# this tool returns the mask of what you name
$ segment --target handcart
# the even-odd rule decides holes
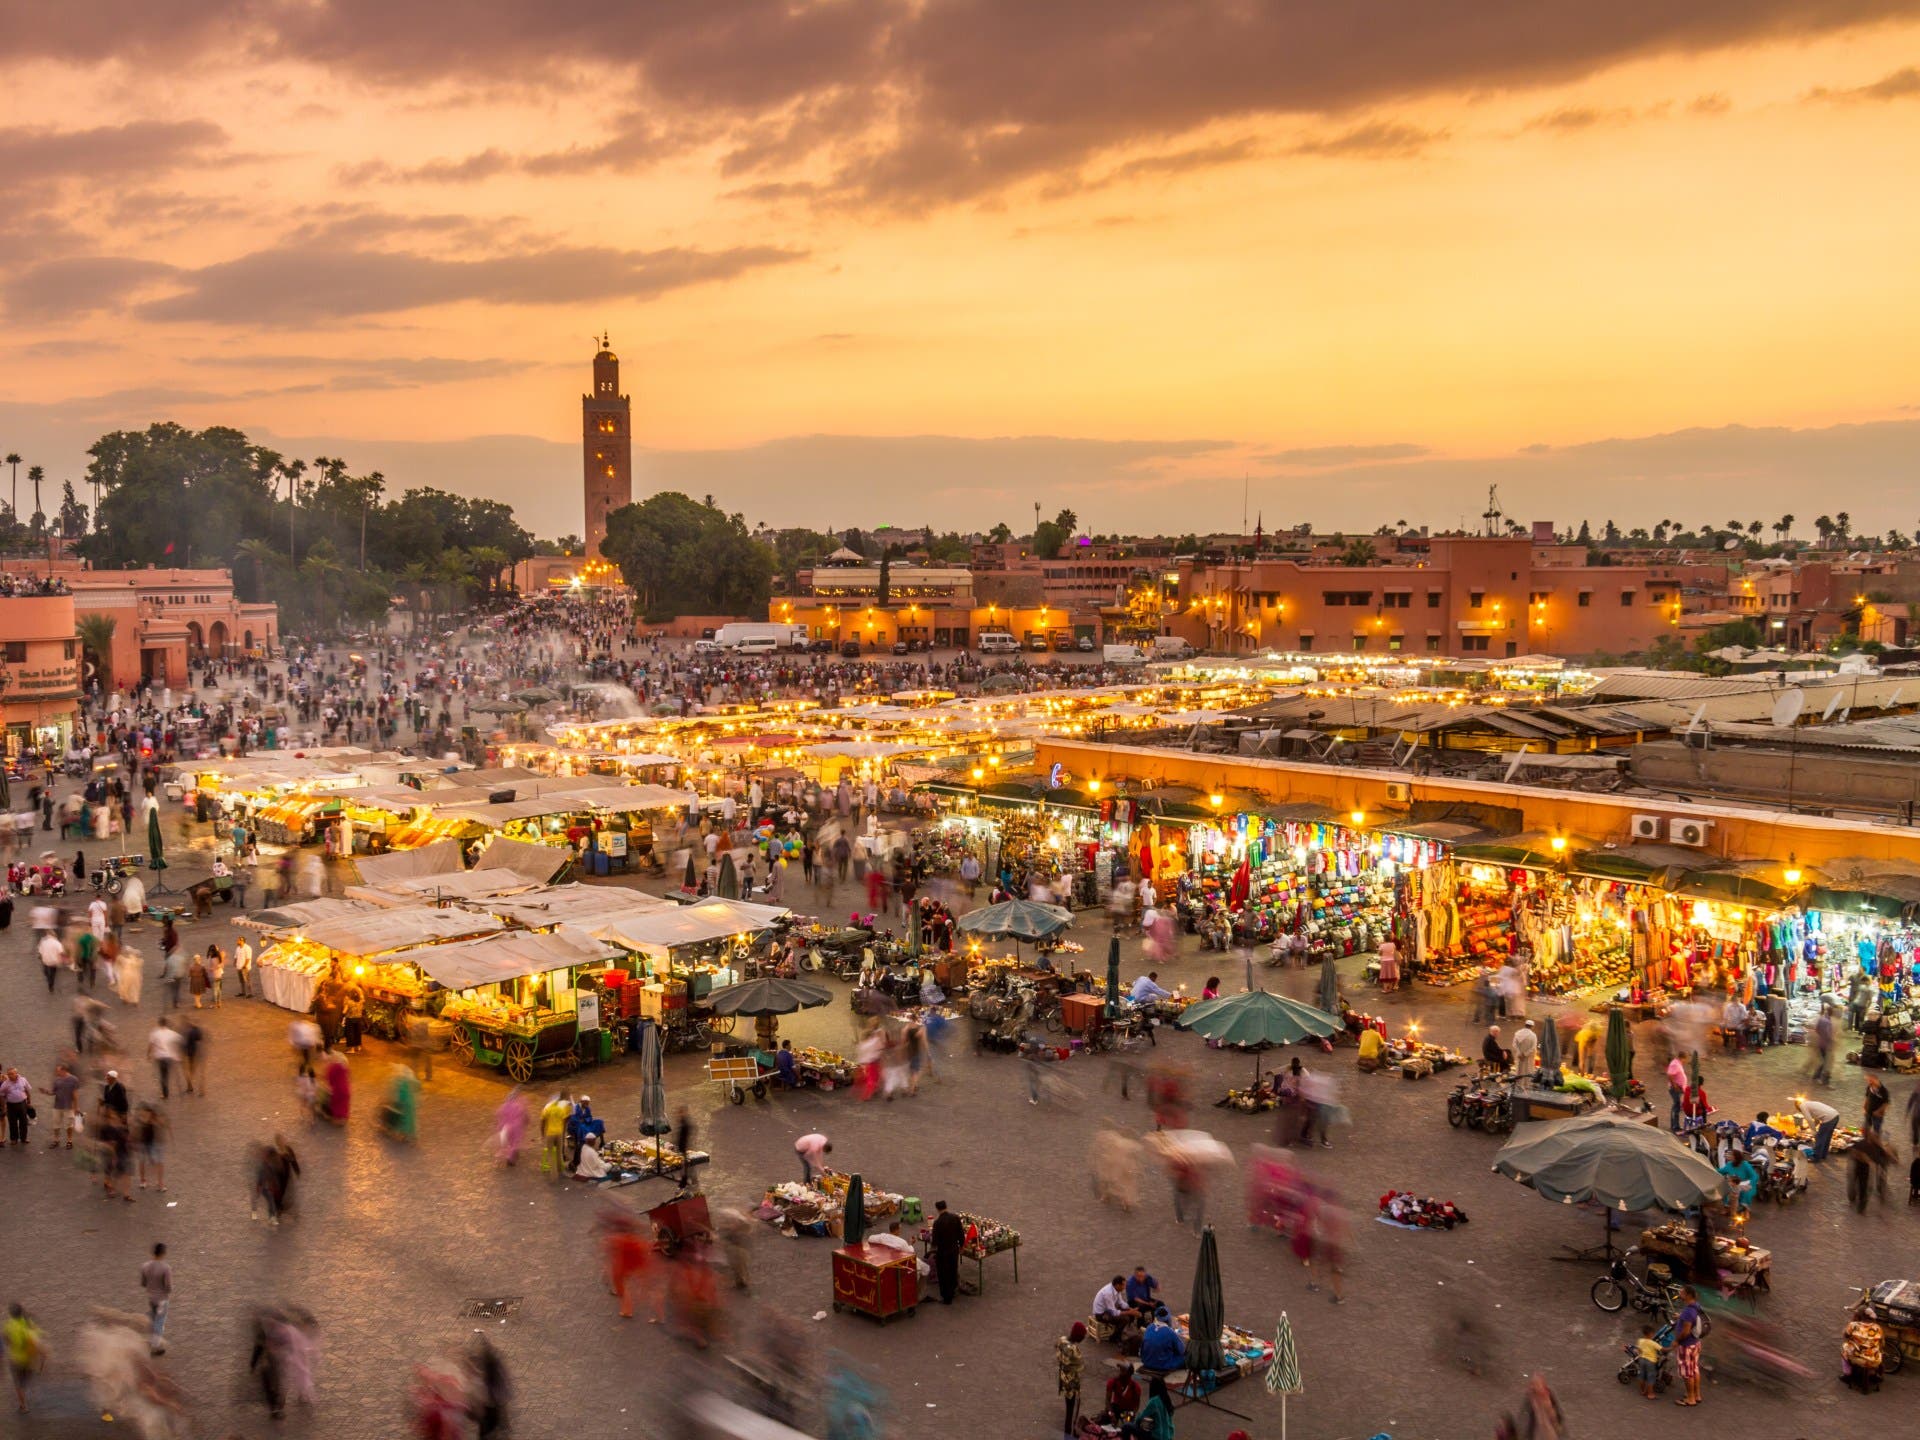
[[[710,1079],[723,1087],[733,1104],[742,1105],[748,1092],[757,1100],[765,1100],[771,1081],[778,1072],[764,1065],[754,1052],[712,1056],[708,1066]]]
[[[671,1257],[682,1245],[692,1241],[712,1240],[714,1232],[705,1195],[686,1192],[651,1208],[644,1213],[654,1226],[658,1244],[663,1254]]]
[[[1879,1326],[1881,1331],[1881,1370],[1887,1374],[1897,1373],[1908,1361],[1920,1363],[1920,1282],[1905,1280],[1882,1281],[1862,1294],[1850,1312],[1850,1320]]]

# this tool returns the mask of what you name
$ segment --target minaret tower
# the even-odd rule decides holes
[[[610,348],[610,337],[603,334],[593,362],[593,390],[582,398],[585,526],[584,533],[586,553],[590,559],[601,559],[608,514],[632,501],[632,443],[630,398],[620,392],[618,358]]]

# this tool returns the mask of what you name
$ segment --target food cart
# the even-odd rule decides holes
[[[297,904],[251,917],[275,943],[262,950],[256,965],[261,996],[279,1007],[304,1013],[312,1008],[317,987],[329,979],[358,985],[367,996],[370,1021],[379,1032],[393,1033],[382,1018],[388,1011],[403,1011],[424,997],[426,987],[413,967],[414,950],[495,934],[504,928],[499,919],[467,910],[420,905],[382,910],[355,900],[321,900]]]
[[[544,933],[510,932],[460,944],[428,947],[409,956],[434,983],[452,994],[438,1001],[440,1018],[452,1026],[451,1050],[462,1062],[502,1069],[517,1083],[527,1083],[539,1068],[573,1068],[582,1061],[600,1058],[604,1047],[599,989],[581,985],[582,972],[604,964],[618,954],[612,947],[572,930],[562,929]]]

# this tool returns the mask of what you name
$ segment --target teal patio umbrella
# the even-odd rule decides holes
[[[1623,1011],[1616,1007],[1610,1010],[1605,1045],[1605,1052],[1610,1080],[1610,1090],[1615,1099],[1625,1099],[1632,1076],[1633,1050],[1629,1028]]]
[[[1012,900],[979,908],[959,917],[955,924],[962,931],[997,938],[1012,938],[1018,941],[1035,941],[1046,938],[1071,925],[1072,913],[1063,907],[1024,900]]]
[[[1256,989],[1190,1006],[1175,1022],[1176,1028],[1229,1044],[1258,1047],[1334,1036],[1344,1029],[1343,1022],[1334,1016],[1290,998]],[[1256,1052],[1255,1084],[1261,1070]]]
[[[843,1242],[849,1246],[863,1244],[867,1231],[867,1221],[864,1204],[864,1189],[862,1177],[858,1172],[851,1176],[843,1210]]]

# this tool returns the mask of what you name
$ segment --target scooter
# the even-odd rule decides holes
[[[1495,1089],[1479,1081],[1463,1081],[1455,1087],[1447,1101],[1448,1122],[1455,1128],[1468,1127],[1496,1134],[1509,1132],[1514,1126],[1512,1089]]]

